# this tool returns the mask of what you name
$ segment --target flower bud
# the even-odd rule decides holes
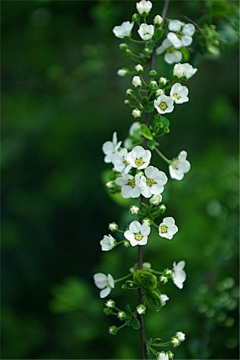
[[[104,304],[109,308],[114,308],[115,306],[115,301],[111,299],[107,300],[108,301]]]
[[[117,73],[118,76],[123,77],[127,76],[129,74],[129,70],[126,68],[122,68],[118,70]]]
[[[162,200],[162,195],[160,194],[156,194],[152,196],[149,201],[151,203],[149,204],[155,205],[159,205]]]
[[[157,71],[156,70],[152,70],[149,72],[149,76],[152,77],[156,76],[157,75]]]
[[[162,215],[166,210],[166,205],[165,204],[161,204],[159,207],[159,211]]]
[[[159,281],[164,284],[166,284],[168,282],[168,278],[165,276],[160,276]]]
[[[106,315],[112,315],[113,313],[112,309],[110,308],[104,308],[103,311],[105,314]]]
[[[131,104],[130,100],[126,99],[124,101],[124,105],[129,106]]]
[[[151,263],[147,262],[144,262],[143,265],[143,269],[150,269],[151,267]]]
[[[113,231],[113,232],[118,230],[118,225],[114,222],[112,223],[110,223],[109,226],[109,230]]]
[[[129,248],[130,246],[130,245],[129,241],[125,240],[127,241],[124,241],[123,245],[125,248]]]
[[[130,213],[133,215],[137,215],[140,209],[139,208],[139,207],[133,205],[133,206],[130,207]]]
[[[109,189],[114,189],[115,187],[115,182],[113,181],[108,181],[110,182],[106,183],[106,187]]]
[[[156,94],[157,98],[158,97],[165,94],[163,90],[162,89],[158,89],[155,94]]]
[[[125,318],[126,320],[126,313],[123,311],[119,311],[118,313],[118,317],[122,322]]]
[[[140,88],[142,86],[142,82],[139,76],[134,76],[132,80],[132,85],[137,88]]]
[[[125,43],[121,43],[119,46],[120,50],[122,50],[124,52],[128,49],[128,45]]]
[[[175,336],[177,337],[179,341],[184,341],[185,339],[185,333],[178,331],[180,332],[176,332]]]
[[[165,86],[166,85],[168,81],[165,77],[162,77],[159,79],[159,83],[161,86]]]
[[[150,226],[151,224],[151,220],[148,218],[144,218],[146,219],[143,219],[142,223],[143,225],[147,225]]]
[[[162,25],[163,23],[163,19],[160,15],[156,15],[153,20],[153,24],[157,27]]]
[[[141,304],[137,306],[136,310],[139,315],[144,314],[145,314],[146,310],[146,306],[142,304]]]
[[[132,55],[132,52],[129,48],[125,50],[125,54],[128,56]]]
[[[177,339],[179,338],[173,337],[172,336],[170,343],[171,341],[172,346],[175,347],[179,346],[181,342]]]
[[[132,97],[134,94],[134,90],[132,89],[127,89],[126,92],[126,96],[128,97]]]
[[[135,118],[141,117],[141,111],[137,108],[136,108],[132,110],[132,116]]]
[[[135,70],[139,73],[142,73],[143,71],[143,66],[140,64],[139,64],[135,66]]]
[[[140,22],[141,18],[141,16],[139,14],[135,13],[132,15],[132,21],[138,23]]]
[[[143,51],[144,55],[149,56],[151,54],[151,50],[149,48],[145,48]]]
[[[118,331],[118,329],[115,325],[110,327],[109,328],[108,330],[110,335],[116,335]]]
[[[151,90],[157,90],[158,89],[158,85],[156,81],[152,80],[151,82],[150,80],[149,87]]]

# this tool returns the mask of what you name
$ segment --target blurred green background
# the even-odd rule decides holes
[[[116,323],[116,319],[103,315],[104,300],[99,299],[99,292],[93,284],[92,277],[95,272],[111,273],[115,278],[122,277],[137,259],[136,249],[119,249],[101,254],[99,243],[104,234],[109,234],[108,223],[116,220],[123,229],[132,219],[127,209],[121,208],[110,199],[101,182],[101,171],[111,167],[103,163],[102,143],[111,139],[113,131],[117,131],[120,139],[126,138],[132,119],[129,108],[123,107],[124,93],[131,82],[131,78],[119,79],[115,72],[122,66],[133,67],[130,61],[123,56],[117,46],[121,42],[112,35],[112,27],[130,19],[135,9],[135,1],[2,1],[2,283],[2,359],[101,359],[106,358],[131,359],[140,357],[139,333],[131,329],[125,329],[115,337],[108,335],[108,327]],[[185,14],[196,22],[203,15],[215,23],[221,36],[222,53],[217,58],[202,50],[200,55],[193,54],[190,62],[200,70],[189,82],[190,102],[178,107],[171,116],[171,133],[161,140],[161,150],[171,159],[183,149],[188,151],[192,169],[182,182],[169,181],[164,195],[168,215],[176,217],[180,230],[172,242],[160,238],[155,234],[144,253],[144,260],[152,262],[152,267],[160,270],[172,266],[173,261],[186,260],[187,281],[182,292],[170,283],[161,290],[170,296],[169,302],[157,316],[150,309],[146,316],[146,337],[161,337],[164,342],[178,330],[185,332],[187,341],[174,351],[178,359],[238,359],[238,353],[238,91],[238,60],[235,10],[237,1],[171,1],[167,17],[175,19]],[[118,286],[111,295],[120,307],[125,305],[128,295],[134,307],[135,299],[133,294],[123,294]],[[167,75],[170,67],[158,59],[159,75]],[[167,168],[160,158],[154,157],[152,162],[167,173]],[[153,14],[161,13],[163,1],[154,1]]]

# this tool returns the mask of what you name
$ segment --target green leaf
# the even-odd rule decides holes
[[[154,103],[152,102],[150,102],[146,105],[145,110],[147,113],[150,113],[154,111]]]
[[[159,292],[156,290],[151,290],[153,291],[149,291],[145,292],[145,295],[147,299],[150,304],[155,310],[156,311],[160,311],[162,306],[161,298]]]
[[[133,317],[133,319],[131,323],[130,324],[134,330],[139,330],[141,326],[139,320],[135,317]]]
[[[129,304],[128,303],[125,307],[126,312],[132,314],[132,312],[131,308]]]
[[[145,290],[149,291],[155,289],[157,286],[157,277],[147,270],[142,269],[138,269],[133,273],[133,277],[134,281],[137,285]]]
[[[166,118],[162,116],[161,115],[161,120],[159,120],[163,123],[164,127],[169,127],[170,125],[170,121]]]
[[[181,50],[183,57],[183,59],[185,62],[189,60],[189,52],[186,48],[182,48]]]
[[[151,133],[151,132],[146,124],[141,124],[140,129],[141,134],[146,138],[150,140],[154,139],[153,138],[152,134]]]

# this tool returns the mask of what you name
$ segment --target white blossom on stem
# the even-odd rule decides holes
[[[194,35],[195,31],[195,27],[192,23],[185,24],[178,20],[172,20],[171,22],[170,20],[168,27],[170,31],[167,36],[167,37],[171,42],[176,49],[189,46],[192,42],[192,36]]]
[[[166,305],[166,301],[170,300],[169,299],[169,298],[166,294],[162,294],[160,295],[162,306]]]
[[[149,165],[151,157],[151,153],[150,150],[146,150],[141,146],[135,146],[132,150],[132,151],[128,153],[127,158],[128,163],[134,168],[140,169],[138,170],[144,169]]]
[[[121,38],[121,39],[125,37],[129,37],[131,33],[132,29],[134,25],[134,22],[131,23],[128,21],[124,22],[119,26],[116,26],[113,28],[113,32],[116,37]]]
[[[102,150],[105,155],[104,162],[107,163],[111,163],[112,161],[112,157],[118,150],[121,145],[122,142],[120,141],[119,143],[117,140],[117,134],[115,131],[113,134],[112,142],[110,141],[105,142],[102,147]]]
[[[167,217],[165,218],[164,218],[162,223],[159,226],[159,235],[162,237],[166,238],[170,240],[174,237],[172,236],[178,232],[178,227],[175,225],[175,221],[173,217]]]
[[[158,354],[157,360],[169,360],[169,357],[167,353],[163,351],[162,351],[159,353]]]
[[[155,205],[159,205],[162,200],[162,195],[160,194],[156,194],[152,196],[149,201],[151,203],[149,204]]]
[[[132,110],[132,116],[135,118],[141,117],[141,111],[137,108],[136,108]]]
[[[152,3],[149,1],[143,0],[141,1],[137,3],[136,2],[136,7],[140,15],[146,14],[147,15],[150,11],[152,7]]]
[[[111,274],[106,275],[102,273],[98,273],[94,275],[94,282],[96,286],[100,289],[102,289],[100,292],[100,298],[104,298],[108,296],[110,294],[111,290],[111,289],[115,287],[113,278]]]
[[[140,77],[136,75],[136,76],[133,77],[132,81],[132,85],[137,88],[142,86],[142,82]]]
[[[100,242],[102,252],[103,251],[109,251],[115,247],[116,241],[111,235],[105,235],[103,239]]]
[[[189,101],[188,94],[188,88],[185,86],[183,86],[179,83],[175,83],[171,88],[170,92],[170,96],[171,96],[175,103],[180,104],[184,103],[185,102]]]
[[[126,230],[124,233],[124,237],[130,242],[131,246],[142,245],[146,245],[148,240],[148,234],[149,236],[151,230],[150,226],[142,224],[139,222],[135,220],[129,224],[129,230]]]
[[[180,331],[179,332],[175,332],[177,333],[175,334],[178,339],[178,340],[183,341],[185,340],[185,333],[184,333]]]
[[[142,39],[146,41],[151,39],[153,36],[155,27],[153,26],[155,25],[148,25],[144,23],[142,24],[141,24],[138,30],[139,35]]]
[[[126,159],[127,157],[128,152],[127,149],[123,148],[112,156],[112,162],[116,171],[120,172],[121,173],[128,173],[131,168],[131,164],[130,166]]]
[[[197,68],[193,68],[193,66],[188,63],[182,63],[184,64],[179,63],[174,65],[173,74],[175,76],[179,78],[179,79],[184,78],[188,79],[192,77],[198,70]]]
[[[145,176],[141,176],[139,187],[140,185],[142,195],[147,198],[151,197],[153,195],[157,195],[162,193],[164,189],[164,186],[167,182],[167,178],[166,174],[155,167],[151,166],[148,166],[145,170]]]
[[[183,179],[185,173],[189,172],[191,166],[189,161],[185,159],[187,158],[187,152],[183,150],[179,153],[178,158],[174,159],[173,160],[171,164],[170,166],[169,164],[169,169],[170,175],[172,179],[181,180]]]
[[[177,265],[174,261],[172,273],[172,279],[174,284],[180,289],[184,288],[183,287],[183,284],[186,279],[186,273],[183,269],[185,265],[185,261],[180,261]]]
[[[176,49],[175,48],[172,43],[167,37],[162,43],[161,46],[156,49],[156,54],[159,55],[160,55],[164,53],[164,60],[169,64],[177,63],[181,61],[182,59],[182,52]]]
[[[136,198],[140,196],[141,192],[141,190],[139,186],[140,178],[140,176],[138,175],[133,176],[129,174],[121,174],[123,175],[115,180],[115,181],[117,185],[121,186],[121,193],[123,198]]]
[[[154,106],[157,111],[161,114],[170,113],[173,111],[174,107],[174,102],[172,98],[172,97],[165,95],[161,95],[155,100],[154,101]]]

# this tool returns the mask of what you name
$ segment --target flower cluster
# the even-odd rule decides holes
[[[179,230],[174,218],[170,215],[162,216],[167,210],[166,205],[162,203],[165,187],[168,181],[168,177],[158,164],[153,164],[153,151],[168,165],[170,179],[181,181],[189,171],[191,166],[187,158],[187,152],[183,149],[176,157],[169,159],[160,151],[158,138],[170,132],[170,120],[165,117],[172,113],[176,105],[187,103],[189,99],[189,91],[185,83],[198,71],[191,64],[182,62],[183,54],[192,43],[196,27],[191,23],[184,23],[178,20],[171,20],[167,22],[159,15],[155,16],[152,24],[147,21],[148,16],[152,9],[152,2],[142,0],[136,3],[137,13],[133,14],[132,21],[125,21],[120,25],[113,28],[114,35],[126,42],[120,44],[121,51],[135,63],[133,69],[123,68],[118,69],[117,73],[120,77],[131,76],[131,83],[126,92],[126,98],[123,103],[131,108],[131,114],[134,120],[129,129],[127,138],[123,141],[118,141],[117,131],[113,133],[112,140],[104,142],[102,148],[105,163],[110,165],[109,179],[106,183],[107,190],[113,195],[117,195],[132,202],[129,212],[134,218],[121,229],[116,222],[109,224],[109,230],[117,234],[104,235],[100,242],[101,250],[106,253],[121,245],[126,249],[133,247],[140,249],[149,245],[151,234],[154,241],[172,240]],[[107,300],[104,312],[108,315],[115,315],[122,324],[118,327],[114,325],[109,328],[109,334],[116,335],[123,326],[129,326],[138,331],[141,326],[141,317],[146,313],[148,303],[156,311],[160,311],[169,299],[168,295],[159,291],[170,279],[178,289],[182,289],[186,279],[185,266],[185,261],[174,262],[172,268],[161,271],[153,270],[150,263],[145,263],[138,258],[138,263],[130,268],[128,274],[120,279],[114,279],[112,275],[99,273],[94,275],[94,283],[100,290],[100,298],[106,298],[118,282],[123,281],[122,290],[138,290],[138,297],[141,301],[136,307],[134,312],[128,304],[124,310],[117,308],[114,300]],[[177,347],[185,338],[185,334],[179,331],[166,343],[161,343],[160,339],[150,340],[147,344],[147,351],[161,360],[168,360],[173,358],[171,351],[157,351],[154,347],[167,346]],[[173,65],[169,78],[159,72],[161,67],[152,68],[156,55],[162,55],[163,60],[169,65]],[[143,48],[140,53],[135,53],[134,46]],[[137,34],[138,39],[132,38],[132,33]],[[132,31],[136,25],[138,31]],[[146,70],[150,62],[150,69]],[[145,120],[141,121],[145,113]]]

